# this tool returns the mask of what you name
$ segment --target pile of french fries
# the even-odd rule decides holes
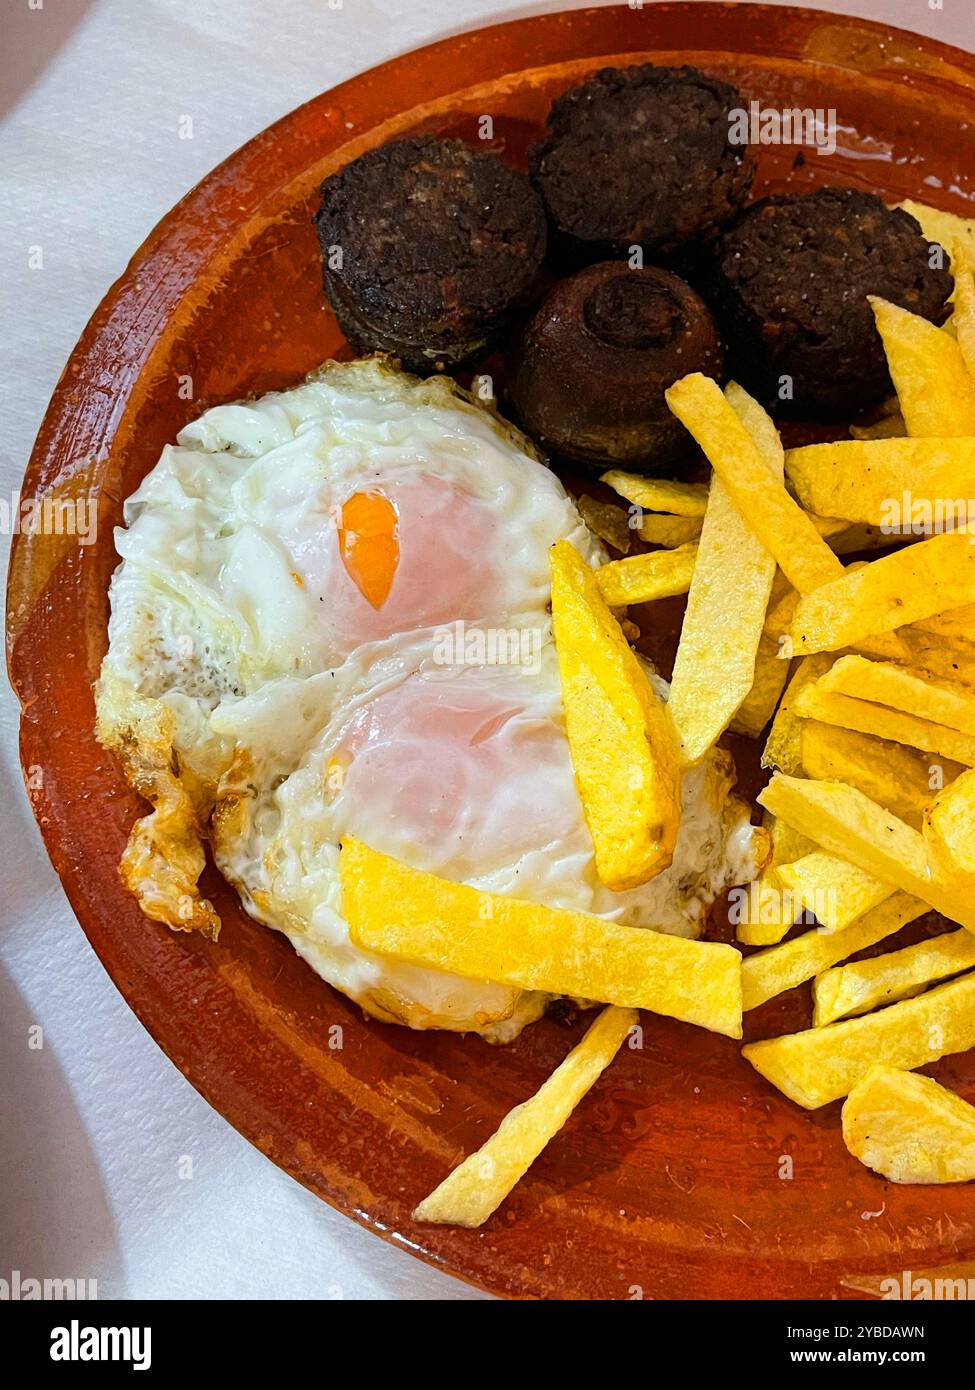
[[[602,479],[622,498],[619,505],[583,498],[586,523],[621,556],[592,571],[567,541],[552,550],[552,609],[568,741],[600,880],[617,892],[646,882],[670,864],[680,820],[680,771],[701,761],[727,730],[765,739],[762,759],[772,777],[759,797],[771,852],[738,920],[738,940],[751,954],[717,942],[691,941],[494,895],[408,868],[354,841],[341,848],[343,908],[355,944],[427,967],[607,1005],[550,1080],[416,1208],[416,1219],[478,1226],[494,1211],[615,1055],[643,1008],[740,1040],[743,1014],[796,985],[812,982],[812,1028],[744,1046],[744,1057],[794,1103],[811,1110],[843,1098],[842,1131],[850,1153],[891,1181],[933,1183],[975,1179],[975,1107],[913,1070],[975,1043],[975,224],[911,204],[927,235],[950,249],[955,285],[951,319],[943,329],[881,300],[872,303],[897,396],[874,425],[855,428],[848,440],[785,451],[770,416],[740,387],[691,374],[671,387],[667,401],[712,466],[711,486],[610,472]],[[688,598],[667,702],[662,702],[627,640],[626,606],[685,593]],[[891,938],[932,909],[946,919],[943,934],[905,946]],[[635,534],[658,549],[629,555]],[[853,959],[889,940],[887,953]]]

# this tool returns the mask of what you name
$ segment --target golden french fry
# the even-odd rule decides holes
[[[960,684],[937,684],[925,673],[890,663],[876,662],[857,655],[842,656],[816,684],[816,691],[840,694],[879,704],[935,724],[975,737],[975,692]]]
[[[840,932],[889,898],[896,891],[892,885],[825,851],[815,851],[779,869],[778,876],[782,887],[792,893],[801,910],[813,914],[828,934]]]
[[[686,593],[690,586],[698,549],[697,544],[691,543],[672,550],[662,550],[631,556],[605,564],[595,571],[597,582],[604,600],[611,607],[621,607]]]
[[[496,1132],[479,1150],[467,1157],[412,1213],[416,1221],[477,1228],[493,1213],[560,1129],[615,1055],[638,1018],[636,1011],[611,1007],[603,1010],[577,1045],[532,1098],[511,1110]]]
[[[794,654],[799,655],[861,645],[861,640],[975,601],[975,539],[962,530],[936,535],[865,564],[803,596],[798,605],[792,627]]]
[[[786,592],[776,599],[773,591],[773,598],[770,602],[766,623],[766,630],[769,634],[779,637],[789,629],[799,598],[798,592],[789,586]]]
[[[612,470],[602,475],[601,480],[629,502],[646,511],[686,517],[704,518],[708,497],[708,485],[701,483],[691,483],[646,477],[619,470]]]
[[[747,890],[737,889],[733,891],[743,896],[736,928],[736,939],[743,944],[760,946],[773,945],[782,940],[795,923],[796,907],[794,899],[783,892],[779,883],[777,869],[767,866]]]
[[[975,769],[963,773],[937,794],[923,815],[922,833],[935,873],[949,884],[960,882],[975,890]]]
[[[782,820],[763,811],[762,822],[769,834],[771,849],[769,862],[748,889],[739,909],[736,938],[744,944],[762,946],[773,945],[780,941],[794,924],[794,901],[782,892],[776,869],[816,849],[814,842],[796,832]]]
[[[948,638],[963,645],[970,655],[975,655],[975,605],[967,605],[921,620],[905,631],[909,641],[918,633]]]
[[[906,658],[893,657],[926,672],[933,678],[967,686],[975,686],[975,652],[969,642],[947,634],[936,634],[922,630],[920,624],[900,629],[898,633],[888,635],[900,636],[907,650]]]
[[[775,713],[792,668],[792,663],[782,656],[783,638],[788,632],[799,596],[791,587],[772,607],[772,599],[759,644],[752,687],[730,724],[730,731],[757,738],[768,724]]]
[[[802,1108],[816,1109],[848,1094],[880,1058],[897,1067],[912,1069],[975,1046],[975,974],[970,974],[874,1013],[789,1035],[745,1045],[742,1053],[757,1071]]]
[[[342,843],[340,858],[342,908],[353,942],[363,948],[437,970],[544,993],[647,1009],[735,1037],[741,1037],[741,958],[736,948],[719,943],[695,941],[607,921],[602,918],[488,893],[415,870],[350,838]]]
[[[975,967],[975,935],[963,928],[889,953],[838,967],[819,975],[813,984],[814,1026],[821,1027],[838,1019],[861,1014],[917,994],[928,985]]]
[[[778,612],[785,599],[797,593],[781,570],[777,568],[773,579],[772,592],[770,596],[767,622],[771,622]]]
[[[777,426],[767,410],[737,382],[729,381],[723,392],[724,399],[745,429],[759,455],[778,483],[782,483],[784,476],[784,450]]]
[[[975,1107],[930,1078],[885,1065],[874,1066],[851,1091],[842,1109],[843,1139],[852,1156],[891,1181],[902,1184],[935,1184],[971,1181],[975,1176]]]
[[[731,731],[753,738],[758,738],[774,715],[784,688],[789,676],[791,663],[781,658],[778,638],[764,632],[758,648],[752,685],[729,727]]]
[[[791,823],[795,829],[817,841],[822,847],[923,901],[950,919],[975,931],[975,894],[954,889],[933,875],[924,839],[921,834],[852,787],[841,783],[789,777],[777,773],[758,797],[759,803],[773,814]]]
[[[807,513],[812,521],[819,535],[828,542],[837,535],[845,531],[850,524],[847,520],[841,517],[835,517],[816,514],[807,508]]]
[[[842,931],[832,932],[812,930],[785,943],[774,946],[742,960],[743,1007],[746,1011],[758,1007],[772,998],[819,974],[830,966],[882,940],[927,911],[926,905],[904,893],[896,893]]]
[[[616,505],[584,495],[578,498],[577,505],[579,512],[589,529],[602,541],[620,554],[626,555],[631,548],[635,530],[630,525],[630,517],[626,510]]]
[[[829,668],[835,658],[828,652],[804,658],[798,662],[777,710],[761,760],[763,767],[776,769],[795,776],[802,772],[802,755],[801,746],[804,721],[795,711],[795,703],[803,690],[817,681]]]
[[[648,543],[670,548],[682,547],[699,539],[702,529],[702,519],[698,517],[686,517],[647,513],[640,518],[637,533],[642,540]]]
[[[742,518],[777,562],[794,587],[803,594],[843,574],[841,564],[820,536],[811,517],[801,509],[769,467],[768,459],[715,381],[696,372],[679,380],[665,393],[669,407],[697,441],[722,480]]]
[[[762,812],[762,823],[769,831],[771,843],[771,864],[780,865],[791,863],[816,849],[816,842],[798,832],[786,822],[766,811]]]
[[[975,437],[975,383],[968,371],[958,343],[950,334],[921,317],[875,296],[868,296],[883,343],[887,361],[909,435],[916,437]]]
[[[939,724],[874,703],[846,695],[824,691],[818,683],[802,690],[794,703],[795,713],[802,717],[880,737],[971,766],[975,765],[975,738]]]
[[[968,502],[975,497],[975,438],[896,438],[868,441],[844,441],[811,445],[786,452],[785,470],[802,505],[810,512],[883,527],[889,532],[930,534],[936,522],[941,530],[968,520]],[[911,527],[925,528],[912,533]]]
[[[682,809],[676,746],[668,714],[599,591],[595,574],[568,541],[561,541],[551,548],[553,628],[560,670],[567,737],[585,817],[593,838],[597,874],[606,886],[617,892],[643,884],[671,864]]]
[[[915,829],[920,829],[923,811],[939,789],[964,771],[961,764],[943,760],[934,768],[930,758],[902,745],[858,732],[824,724],[814,720],[804,720],[801,733],[801,763],[805,777],[819,780],[847,782]]]
[[[952,321],[963,360],[969,375],[975,378],[975,277],[973,273],[975,259],[973,265],[955,272],[954,307]]]
[[[683,763],[698,763],[726,729],[753,686],[757,656],[776,569],[775,561],[745,524],[720,476],[714,475],[674,665],[668,708],[676,733]],[[727,392],[734,416],[740,420],[765,460],[770,489],[776,474],[781,475],[783,452],[776,433],[762,408],[732,383]],[[755,422],[756,411],[766,418]]]
[[[860,638],[852,650],[883,660],[890,660],[910,664],[912,652],[912,648],[904,637],[902,631],[892,631]]]

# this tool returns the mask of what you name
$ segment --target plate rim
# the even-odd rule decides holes
[[[420,56],[431,62],[462,44],[478,47],[489,43],[502,32],[539,30],[560,16],[575,19],[616,10],[633,13],[630,5],[549,11],[456,31],[361,71],[294,108],[242,144],[200,179],[153,227],[100,300],[65,363],[43,417],[24,475],[22,493],[32,496],[57,456],[64,426],[74,409],[70,396],[87,360],[93,360],[120,295],[133,284],[187,211],[221,186],[228,187],[260,147],[286,138],[303,113],[327,100],[339,107],[365,84],[408,71]],[[224,1098],[219,1100],[201,1077],[191,1075],[146,1016],[152,1013],[143,1000],[134,1002],[104,939],[94,940],[88,925],[92,906],[86,894],[83,869],[74,865],[65,847],[57,810],[41,791],[28,797],[47,852],[76,919],[119,994],[154,1041],[205,1101],[251,1144],[321,1200],[389,1244],[483,1292],[503,1297],[547,1298],[555,1295],[490,1283],[467,1267],[448,1261],[359,1210],[344,1191],[313,1186],[300,1171],[267,1151],[253,1125]],[[877,21],[799,6],[747,3],[729,5],[717,0],[664,0],[639,10],[647,25],[646,50],[654,50],[657,17],[682,11],[699,31],[730,10],[749,12],[757,19],[781,20],[783,15],[812,26],[827,23],[903,38],[926,53],[971,73],[975,89],[975,57],[963,49]],[[27,714],[31,697],[32,653],[51,639],[37,632],[36,613],[19,625],[10,603],[17,577],[29,563],[27,537],[18,533],[11,538],[6,613],[8,675],[19,703],[19,743],[22,769],[27,777]],[[158,324],[136,372],[140,375],[169,318],[167,314]],[[463,89],[447,84],[439,97]],[[113,418],[109,412],[105,424],[110,430]]]

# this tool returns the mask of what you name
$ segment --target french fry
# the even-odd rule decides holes
[[[975,765],[975,738],[927,720],[878,704],[846,695],[824,691],[818,683],[807,687],[797,697],[794,708],[797,715],[904,744],[970,766]]]
[[[742,901],[744,906],[736,926],[736,939],[743,944],[762,946],[773,945],[781,941],[795,923],[795,908],[794,899],[784,893],[779,883],[777,870],[773,867],[766,867],[749,887]]]
[[[795,712],[795,703],[803,690],[817,681],[829,668],[835,658],[828,652],[801,659],[797,664],[777,710],[761,760],[763,767],[776,769],[795,776],[802,772],[802,757],[801,744],[804,720]]]
[[[901,628],[895,635],[901,635],[908,653],[906,658],[893,658],[929,673],[932,678],[972,687],[975,683],[975,651],[969,641],[949,635],[926,632],[916,626]]]
[[[896,892],[889,900],[879,905],[844,930],[831,933],[813,929],[791,940],[748,957],[742,961],[743,1007],[745,1011],[758,1007],[772,998],[819,974],[830,966],[883,940],[926,911],[926,905],[906,894]]]
[[[695,941],[640,928],[623,926],[597,917],[488,893],[415,870],[352,839],[346,839],[340,853],[342,908],[353,942],[360,947],[426,967],[489,982],[513,984],[519,988],[658,1012],[734,1037],[741,1037],[741,958],[736,948],[719,943]]]
[[[891,660],[911,664],[912,647],[905,638],[902,631],[891,631],[859,638],[853,650],[883,660]]]
[[[971,1181],[975,1176],[975,1107],[929,1077],[883,1065],[874,1066],[851,1091],[842,1109],[843,1139],[850,1153],[865,1165],[897,1184],[936,1184]]]
[[[762,823],[769,831],[771,843],[771,862],[776,865],[788,864],[816,849],[816,843],[796,830],[786,822],[763,810]]]
[[[771,853],[769,862],[749,888],[742,902],[746,910],[740,913],[735,936],[743,944],[762,946],[777,944],[794,924],[793,900],[781,890],[776,869],[814,850],[816,844],[796,832],[782,820],[763,811],[762,823],[770,835]]]
[[[965,531],[942,533],[888,554],[858,568],[845,571],[842,576],[803,596],[797,607],[792,629],[794,654],[799,655],[861,645],[861,639],[892,630],[975,601],[975,542]]]
[[[790,662],[781,658],[778,638],[765,631],[760,640],[756,659],[752,685],[729,726],[730,731],[757,739],[773,717],[790,673]]]
[[[975,932],[975,902],[972,893],[953,889],[934,877],[923,836],[854,788],[841,783],[797,778],[776,774],[757,798],[762,806],[820,844],[824,848],[923,901],[952,920]]]
[[[771,469],[767,459],[717,383],[697,372],[680,379],[665,393],[669,407],[701,446],[747,525],[775,559],[793,586],[803,594],[843,575],[842,565],[820,536],[811,517],[800,508]]]
[[[652,513],[664,513],[676,516],[704,518],[708,497],[708,485],[701,483],[691,483],[646,477],[617,470],[612,470],[602,475],[601,480],[633,505]]]
[[[714,475],[674,665],[668,708],[675,730],[683,763],[698,763],[725,730],[753,687],[756,661],[776,569],[775,561],[745,524],[720,476]],[[755,414],[765,412],[734,384],[727,389],[730,406],[764,457],[770,484],[776,473],[782,474],[782,447],[768,417],[756,422]]]
[[[891,1065],[909,1070],[975,1046],[975,973],[936,987],[917,997],[864,1016],[744,1046],[743,1055],[758,1072],[801,1107],[813,1110],[847,1095],[881,1057]]]
[[[791,662],[782,657],[782,639],[788,631],[798,600],[798,593],[790,586],[787,592],[774,607],[770,606],[758,648],[752,687],[739,708],[730,726],[731,731],[755,738],[759,736],[774,715],[791,671]]]
[[[677,548],[699,540],[702,529],[702,519],[698,517],[686,517],[647,513],[640,518],[636,533],[645,542],[669,548]]]
[[[848,655],[840,658],[816,684],[816,691],[842,694],[885,706],[975,738],[975,692],[961,685],[937,684],[924,673],[890,663],[875,662],[858,655]]]
[[[844,518],[817,514],[809,510],[807,513],[813,522],[820,537],[829,543],[836,536],[844,532],[851,524]]]
[[[769,603],[767,623],[776,619],[780,609],[784,606],[784,600],[797,593],[781,570],[777,568],[773,582]],[[797,602],[797,597],[792,603]]]
[[[975,967],[975,935],[963,928],[892,952],[828,970],[818,976],[813,984],[814,1026],[820,1027],[842,1018],[866,1013],[873,1009],[913,996],[929,985]]]
[[[602,541],[620,554],[625,555],[630,551],[635,531],[630,525],[630,517],[626,510],[616,505],[584,495],[577,500],[578,510],[589,529]]]
[[[553,629],[560,670],[567,737],[585,817],[592,835],[597,873],[606,886],[617,892],[645,883],[671,864],[682,809],[676,746],[669,716],[600,593],[595,574],[569,542],[559,541],[551,548]]]
[[[748,435],[759,457],[773,476],[777,485],[782,485],[784,477],[784,450],[778,430],[770,414],[737,382],[729,381],[723,392],[724,400],[731,408]]]
[[[672,550],[662,550],[631,556],[605,564],[594,572],[603,598],[610,607],[621,607],[686,593],[689,589],[698,550],[697,544],[691,543]]]
[[[635,1011],[611,1007],[603,1010],[577,1045],[532,1098],[513,1109],[502,1122],[497,1132],[478,1150],[467,1157],[413,1212],[414,1220],[474,1228],[482,1225],[513,1189],[613,1059],[638,1017]]]
[[[908,641],[918,633],[929,634],[938,637],[946,637],[965,646],[975,656],[975,645],[972,640],[975,636],[975,605],[963,606],[920,621],[907,630]]]
[[[935,796],[923,816],[922,833],[935,873],[949,883],[963,881],[975,892],[975,770],[968,770],[955,779]]]
[[[827,725],[815,720],[804,720],[801,733],[801,765],[806,777],[818,780],[847,782],[915,829],[920,829],[923,811],[939,789],[964,771],[961,764],[944,760],[934,769],[930,758],[902,745],[851,730]]]
[[[814,914],[828,934],[841,932],[890,897],[896,891],[892,885],[825,851],[816,850],[790,864],[781,866],[777,874],[782,887],[792,893],[802,911]]]
[[[950,334],[921,317],[875,296],[868,296],[883,343],[887,360],[909,436],[918,437],[975,437],[975,383],[968,371],[958,343]]]
[[[954,308],[952,322],[965,366],[970,376],[975,380],[975,276],[973,272],[975,261],[974,265],[955,272]]]
[[[968,502],[975,497],[975,438],[898,438],[867,441],[844,441],[811,445],[786,452],[785,471],[805,509],[822,515],[884,527],[891,532],[906,530],[912,525],[931,527],[936,502],[944,519],[966,522]]]

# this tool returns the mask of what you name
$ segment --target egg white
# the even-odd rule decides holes
[[[236,809],[227,832],[215,835],[215,859],[258,918],[283,931],[319,973],[378,1014],[423,1026],[472,1026],[496,1038],[511,1018],[537,1013],[546,1001],[428,971],[410,969],[353,946],[341,914],[337,845],[349,834],[415,867],[492,892],[687,936],[699,935],[707,908],[721,890],[751,874],[751,837],[745,805],[729,795],[734,772],[726,755],[708,759],[683,777],[683,818],[672,865],[648,884],[614,894],[599,881],[566,741],[558,669],[548,621],[543,622],[538,668],[439,664],[432,633],[361,652],[333,674],[304,683],[303,692],[282,682],[214,712],[213,728],[247,752],[243,767],[229,776],[224,790]],[[360,739],[351,756],[342,756],[352,730]],[[466,729],[477,725],[483,708],[483,727],[472,742]],[[241,787],[245,788],[246,812],[240,815]],[[293,735],[296,720],[309,736]]]
[[[314,970],[379,1017],[415,1026],[472,1029],[499,1041],[511,1036],[544,1008],[545,998],[402,964],[354,947],[340,909],[338,845],[349,834],[422,869],[484,889],[685,935],[698,934],[708,904],[729,884],[752,876],[746,808],[729,795],[734,774],[726,755],[713,756],[684,776],[682,825],[672,868],[639,889],[616,895],[599,883],[565,738],[560,686],[549,621],[549,546],[564,536],[593,564],[603,555],[556,477],[533,457],[525,440],[444,380],[417,381],[374,359],[327,366],[296,389],[208,411],[184,430],[128,502],[116,543],[123,562],[112,581],[110,639],[99,692],[100,737],[122,754],[131,780],[148,796],[165,783],[168,809],[161,824],[139,823],[128,882],[151,881],[155,908],[174,882],[185,899],[187,873],[167,874],[167,834],[184,849],[209,821],[216,861],[255,918],[285,933]],[[341,564],[335,519],[349,495],[376,490],[402,504],[399,563],[387,607],[367,603]],[[531,664],[478,664],[462,653],[445,663],[440,638],[455,618],[475,630],[514,630],[530,637]],[[177,769],[185,803],[175,804],[167,757]],[[186,905],[150,912],[177,926]]]
[[[126,526],[115,538],[124,563],[112,582],[111,663],[140,690],[159,696],[172,688],[212,703],[229,695],[244,694],[281,675],[307,676],[337,665],[364,641],[382,640],[384,613],[396,611],[397,587],[409,584],[422,602],[434,602],[438,587],[429,579],[439,546],[455,546],[459,558],[444,578],[469,573],[480,581],[475,611],[439,613],[435,619],[489,622],[544,608],[549,596],[547,547],[566,536],[592,560],[600,551],[556,477],[527,452],[526,442],[489,412],[466,401],[444,378],[422,382],[394,371],[377,358],[345,364],[331,363],[299,387],[249,403],[215,407],[186,427],[125,505]],[[413,485],[428,482],[435,506],[451,496],[462,500],[456,535],[434,527],[426,551],[410,554],[411,536],[402,527],[400,560],[389,601],[376,613],[345,572],[336,542],[337,516],[351,494]],[[422,606],[415,622],[408,611],[400,631],[430,625]]]

